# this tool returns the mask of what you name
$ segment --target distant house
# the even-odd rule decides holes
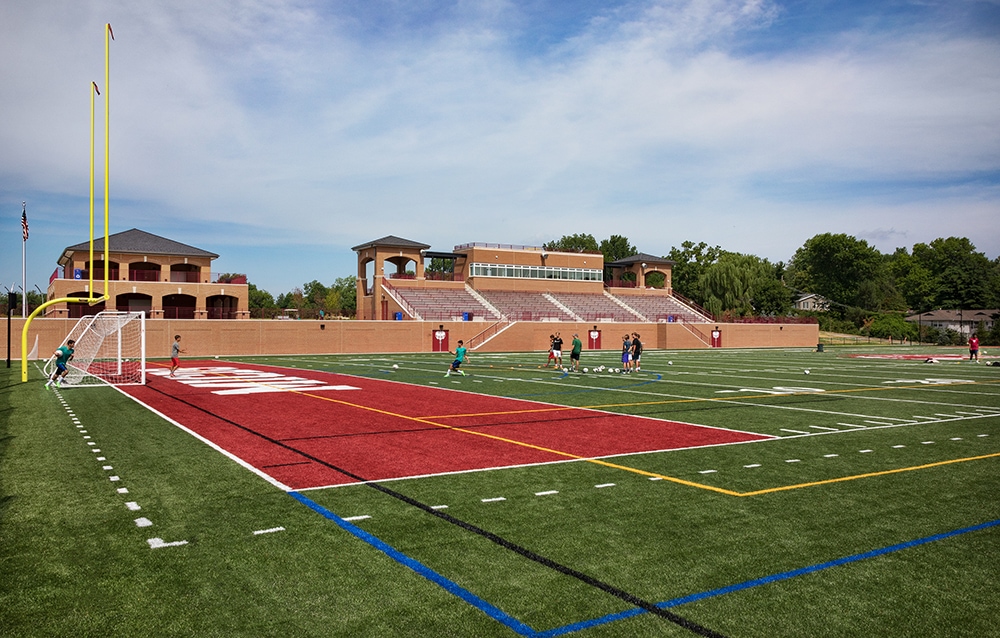
[[[967,338],[978,329],[980,323],[984,324],[986,330],[991,330],[994,324],[995,318],[1000,315],[1000,309],[948,310],[943,309],[914,314],[906,317],[907,321],[920,325],[930,326],[940,330],[952,330]]]
[[[72,297],[88,297],[91,278],[95,294],[102,295],[107,274],[109,301],[93,305],[75,302],[55,304],[47,309],[46,316],[75,318],[95,313],[106,308],[128,311],[143,311],[151,318],[184,319],[249,319],[248,288],[246,276],[224,277],[212,272],[212,261],[220,255],[136,229],[109,235],[108,263],[104,264],[104,237],[95,238],[92,263],[89,242],[66,247],[58,261],[58,267],[50,280],[47,294],[49,299]]]
[[[795,309],[806,311],[829,311],[829,301],[823,296],[813,293],[809,293],[801,296],[793,302]]]

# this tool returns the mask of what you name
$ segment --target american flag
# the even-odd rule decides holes
[[[22,211],[22,226],[23,240],[26,241],[29,236],[29,228],[26,213],[26,211]]]

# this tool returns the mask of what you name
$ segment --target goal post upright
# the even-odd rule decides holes
[[[140,366],[141,384],[145,386],[146,380],[146,328],[145,324],[146,318],[144,312],[140,317],[140,335],[141,351],[143,355],[140,360]]]
[[[28,364],[27,353],[28,331],[32,321],[46,308],[58,303],[85,303],[92,306],[109,299],[109,271],[108,267],[109,249],[109,189],[110,185],[109,172],[110,163],[109,144],[110,113],[108,95],[108,86],[110,79],[110,41],[114,39],[113,32],[110,23],[105,23],[105,165],[104,178],[105,184],[104,207],[104,290],[100,297],[94,297],[93,274],[94,212],[93,207],[94,172],[94,91],[98,92],[96,83],[91,82],[90,90],[91,140],[90,203],[90,229],[89,236],[90,260],[90,284],[87,297],[66,297],[49,300],[40,305],[25,318],[21,338],[21,382],[28,382]]]

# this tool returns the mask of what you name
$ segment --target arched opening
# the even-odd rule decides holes
[[[105,279],[105,262],[102,260],[93,260],[92,267],[90,262],[87,263],[87,269],[82,278],[89,279],[92,271],[94,281]],[[108,280],[119,280],[119,263],[112,261],[108,261]]]
[[[646,272],[645,281],[647,288],[663,289],[665,287],[666,275],[662,271],[656,270],[650,270]]]
[[[196,297],[190,295],[180,294],[164,295],[162,299],[163,318],[168,319],[195,319]]]
[[[207,318],[212,319],[236,319],[238,308],[238,298],[227,295],[215,295],[207,298],[206,302]]]
[[[200,283],[201,268],[193,264],[174,264],[170,266],[170,281],[178,283]]]
[[[129,281],[138,281],[155,282],[160,280],[161,265],[147,262],[134,262],[129,264]]]
[[[374,278],[375,260],[371,258],[363,259],[362,260],[359,265],[359,277],[361,288],[363,291],[364,296],[370,296],[372,293],[372,285]]]
[[[93,316],[105,309],[105,302],[103,301],[94,305],[83,302],[67,302],[69,318],[79,319],[85,316]],[[87,291],[78,291],[66,295],[70,297],[84,298],[88,297]]]
[[[116,296],[116,309],[120,311],[139,312],[144,312],[148,319],[152,309],[152,296],[140,293],[127,293]]]
[[[392,279],[416,279],[416,260],[404,255],[395,256],[385,259],[385,263],[391,263],[395,268],[395,272],[384,273],[387,278]],[[413,266],[408,268],[411,263]]]

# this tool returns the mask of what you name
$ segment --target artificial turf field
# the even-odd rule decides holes
[[[14,368],[0,372],[0,635],[506,636],[1000,636],[996,589],[1000,560],[1000,368],[948,360],[958,349],[833,349],[820,353],[804,350],[651,351],[637,374],[567,374],[543,368],[545,353],[472,354],[465,377],[443,377],[450,359],[441,355],[262,357],[184,363],[215,382],[183,383],[155,375],[135,399],[112,388],[44,390],[38,371],[22,385]],[[276,373],[234,381],[195,367]],[[614,365],[616,353],[583,353],[587,368]],[[223,403],[210,397],[235,396],[250,403]]]

